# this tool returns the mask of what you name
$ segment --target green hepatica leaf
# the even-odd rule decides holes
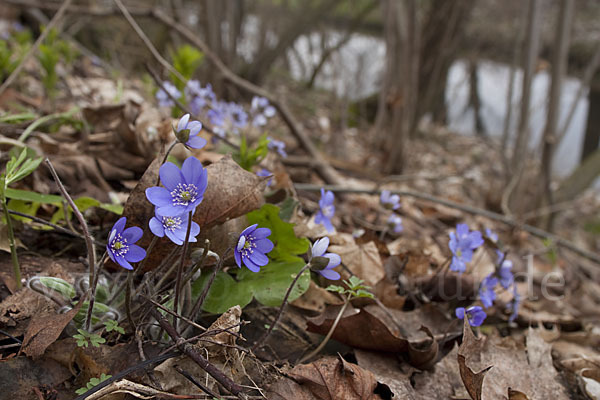
[[[239,272],[237,276],[239,280],[238,285],[246,290],[250,290],[258,301],[265,306],[275,307],[280,306],[287,290],[291,284],[295,277],[305,264],[301,258],[297,257],[290,258],[288,260],[274,261],[261,268],[260,272],[256,273],[252,272],[245,267]],[[289,302],[293,301],[302,295],[308,289],[310,282],[310,274],[308,269],[298,281],[292,291],[288,300]]]
[[[269,238],[275,245],[274,249],[267,255],[273,260],[287,260],[294,261],[298,259],[297,255],[302,254],[307,252],[309,247],[309,241],[305,238],[297,238],[293,230],[293,224],[285,222],[279,216],[280,208],[271,204],[266,204],[258,210],[253,211],[246,215],[250,224],[257,224],[261,227],[269,228],[272,232]]]
[[[238,305],[243,308],[251,302],[253,294],[248,286],[241,285],[237,282],[227,273],[223,272],[219,272],[216,276],[202,307],[205,311],[216,314],[222,314],[231,307]],[[192,285],[192,297],[197,300],[204,288],[206,282],[213,272],[209,271],[202,274]]]

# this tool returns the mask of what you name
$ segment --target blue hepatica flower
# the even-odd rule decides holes
[[[287,152],[286,154],[285,148],[286,146],[284,142],[277,140],[273,139],[269,137],[268,140],[269,138],[268,148],[271,150],[276,150],[280,156],[284,158],[287,157]]]
[[[340,274],[332,269],[338,266],[341,262],[341,258],[338,254],[332,253],[326,253],[327,249],[329,245],[330,241],[328,237],[325,237],[315,241],[311,249],[311,260],[315,257],[324,257],[329,259],[328,264],[324,268],[320,270],[315,270],[320,274],[327,279],[332,280],[340,280]]]
[[[450,270],[462,273],[466,270],[466,263],[471,261],[473,255],[473,251],[484,243],[480,231],[474,231],[470,232],[467,224],[458,224],[456,228],[456,232],[451,232],[450,235],[449,247],[453,255]]]
[[[274,116],[276,112],[275,108],[269,104],[269,102],[265,97],[254,96],[251,103],[251,107],[250,111],[253,116],[252,124],[257,127],[263,126],[267,124],[268,119]]]
[[[202,200],[207,186],[207,171],[203,167],[199,160],[192,156],[187,158],[183,164],[181,170],[173,163],[167,162],[161,166],[159,172],[161,181],[164,187],[151,187],[146,189],[146,196],[149,201],[157,207],[156,212],[161,215],[166,216],[176,216],[193,211]]]
[[[131,262],[140,262],[146,255],[146,251],[139,246],[134,244],[136,242],[142,237],[143,233],[142,229],[138,227],[132,227],[125,229],[126,221],[126,217],[121,217],[114,225],[110,232],[106,248],[108,255],[112,261],[124,268],[131,270],[133,269]]]
[[[242,268],[242,263],[253,272],[259,272],[261,267],[267,265],[269,260],[266,254],[270,252],[274,246],[272,242],[267,237],[271,235],[271,230],[267,228],[258,228],[258,223],[245,228],[240,235],[236,246],[234,250],[234,257],[238,267]]]
[[[393,196],[389,190],[383,190],[380,196],[380,200],[382,204],[386,209],[396,210],[401,207],[400,206],[400,200],[399,196],[395,194]]]
[[[395,233],[399,233],[403,231],[402,219],[401,217],[394,213],[388,217],[387,223],[388,222],[389,227],[394,230],[392,231]]]
[[[492,306],[495,299],[496,299],[496,295],[495,288],[498,283],[498,279],[492,273],[485,278],[481,283],[479,291],[479,297],[484,306],[484,307],[488,308]]]
[[[470,326],[480,326],[483,322],[487,316],[487,315],[480,306],[472,306],[465,309],[464,307],[460,307],[455,310],[456,317],[460,319],[464,319],[466,313]]]
[[[498,275],[500,279],[500,283],[503,288],[507,289],[513,284],[514,278],[512,271],[513,263],[509,260],[503,260],[501,265],[498,271]]]
[[[256,171],[256,175],[262,177],[268,177],[274,175],[268,170],[264,168],[257,172]],[[267,182],[267,187],[270,187],[272,184],[273,178],[271,177]]]
[[[181,93],[174,85],[167,81],[164,81],[163,83],[164,91],[162,88],[158,90],[156,94],[156,98],[160,107],[171,107],[176,104],[171,99],[167,93],[168,92],[173,98],[178,99],[181,97]]]
[[[517,285],[513,286],[513,299],[510,304],[509,302],[508,308],[511,312],[511,314],[509,318],[509,322],[513,322],[516,318],[518,315],[518,310],[521,302],[521,298],[519,294],[517,292],[516,286]]]
[[[198,135],[202,129],[202,122],[194,120],[190,121],[190,114],[185,114],[179,121],[176,128],[176,135],[179,141],[184,144],[188,147],[195,149],[199,149],[205,146],[208,142],[203,138]]]
[[[328,232],[333,232],[334,228],[331,222],[331,219],[334,215],[335,211],[334,200],[334,194],[330,191],[325,192],[323,188],[321,188],[321,198],[319,201],[319,205],[320,209],[317,213],[315,219],[315,223],[324,225]]]
[[[214,93],[210,84],[208,84],[203,88],[198,80],[189,80],[184,88],[184,92],[186,99],[193,114],[198,115],[202,110],[204,108],[215,102],[216,102],[216,96]]]
[[[162,237],[167,236],[172,242],[178,245],[182,245],[184,243],[187,231],[187,226],[189,219],[189,214],[183,214],[179,216],[171,217],[173,216],[163,216],[155,212],[155,216],[149,220],[149,225],[150,229],[155,236]],[[197,223],[192,221],[192,225],[190,231],[189,242],[197,242],[196,236],[200,233],[200,227]]]
[[[488,228],[485,229],[485,234],[492,242],[496,243],[498,240],[498,236],[495,232]]]

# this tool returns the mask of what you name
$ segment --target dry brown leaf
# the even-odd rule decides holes
[[[197,208],[192,220],[198,223],[203,231],[215,225],[240,216],[260,207],[264,203],[263,192],[266,183],[259,177],[243,169],[232,160],[230,155],[222,158],[217,162],[206,167],[208,175],[207,188],[202,202]],[[147,199],[145,193],[146,188],[156,185],[160,162],[164,156],[159,154],[146,171],[131,193],[125,205],[123,215],[128,218],[127,225],[132,226],[146,227],[150,219],[154,214],[154,207]],[[147,270],[154,268],[173,250],[174,246],[166,237],[158,240],[153,250],[149,255],[145,265]],[[144,235],[138,244],[146,248],[149,244],[153,236],[149,230],[145,230]]]
[[[63,314],[53,314],[33,317],[26,331],[21,349],[25,354],[33,358],[37,358],[43,354],[47,347],[56,341],[66,326],[74,317],[82,307],[83,301],[81,299],[74,308]]]
[[[300,297],[291,303],[294,306],[306,310],[318,312],[323,312],[327,305],[340,305],[344,302],[340,298],[322,287],[318,286],[315,282],[311,281],[308,290]]]
[[[23,334],[26,326],[25,321],[30,318],[36,315],[46,315],[54,311],[56,305],[50,299],[26,287],[9,296],[0,303],[0,327],[5,330],[10,330],[10,333],[16,336]]]
[[[379,306],[371,305],[361,309],[357,312],[347,312],[341,319],[334,333],[332,338],[355,348],[368,350],[390,352],[407,352],[409,340],[415,347],[430,341],[429,336],[417,327],[425,326],[429,327],[436,333],[442,335],[446,333],[450,322],[442,313],[432,306],[427,306],[408,312],[404,312],[397,310],[389,309],[390,314],[394,317],[393,321]],[[308,320],[308,330],[325,335],[329,330],[337,313],[335,307],[318,317]]]
[[[339,254],[343,262],[353,274],[364,280],[367,285],[373,287],[382,279],[386,276],[377,246],[372,241],[364,244],[356,244],[350,234],[337,234],[334,244],[329,247],[328,251],[334,253]],[[344,243],[338,244],[341,238]],[[342,275],[346,274],[342,270]]]
[[[69,370],[53,360],[44,357],[37,360],[31,360],[26,357],[17,357],[12,359],[0,362],[0,398],[9,399],[36,399],[40,397],[35,396],[33,388],[43,385],[50,387],[56,387],[60,385],[72,376]]]
[[[544,342],[536,331],[530,328],[526,336],[526,346],[512,338],[504,338],[484,337],[476,339],[467,323],[465,323],[463,341],[459,351],[458,359],[463,381],[472,398],[486,400],[505,398],[509,389],[521,393],[531,399],[569,399],[568,393],[560,382],[559,376],[553,365],[549,345]],[[478,374],[472,371],[480,371]]]
[[[333,400],[371,400],[380,399],[379,395],[372,393],[378,384],[372,373],[363,369],[357,365],[347,362],[341,358],[327,357],[307,365],[303,364],[295,367],[287,375],[292,379],[283,379],[278,381],[269,389],[268,398],[276,400],[280,399]]]

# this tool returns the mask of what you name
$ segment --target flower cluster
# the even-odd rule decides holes
[[[315,223],[321,224],[326,228],[329,233],[333,232],[335,229],[332,224],[331,219],[335,215],[334,196],[331,191],[324,192],[326,191],[321,187],[321,197],[318,203],[320,208],[316,215],[315,219]]]
[[[380,196],[380,200],[381,204],[386,210],[390,210],[394,211],[399,209],[401,206],[400,202],[400,198],[397,194],[393,194],[388,190],[382,190]],[[393,211],[389,216],[387,220],[387,224],[389,229],[391,229],[394,233],[398,234],[403,231],[402,218],[395,213]]]
[[[218,99],[209,83],[204,88],[198,80],[188,80],[182,94],[173,84],[167,81],[163,82],[164,89],[157,90],[156,97],[160,107],[171,107],[175,105],[168,94],[186,104],[193,115],[206,118],[212,126],[217,140],[219,136],[224,138],[227,133],[239,134],[241,129],[247,129],[253,126],[259,128],[265,126],[270,118],[277,114],[275,109],[266,98],[256,96],[252,99],[249,113],[239,104]]]
[[[455,310],[456,317],[460,319],[464,319],[465,315],[466,315],[471,326],[480,326],[483,322],[487,316],[487,315],[480,306],[472,306],[465,309],[464,307],[460,307]]]
[[[271,150],[275,150],[282,158],[286,158],[287,157],[287,153],[285,149],[286,147],[285,143],[281,141],[273,139],[274,138],[269,137],[268,140],[269,138],[268,148]]]
[[[181,92],[171,83],[167,81],[163,81],[163,87],[158,90],[156,94],[156,98],[160,107],[173,107],[175,104],[171,98],[179,99],[181,96]],[[171,96],[170,98],[169,93]]]
[[[267,99],[263,97],[256,96],[252,99],[250,112],[252,116],[252,125],[257,127],[261,127],[267,125],[268,119],[273,117],[277,113],[274,107],[270,105]]]
[[[492,306],[494,301],[496,298],[496,292],[495,290],[498,284],[504,289],[507,290],[513,287],[513,299],[508,307],[511,312],[509,319],[512,322],[516,317],[518,313],[518,308],[520,304],[520,297],[516,290],[516,286],[514,283],[514,276],[512,272],[513,263],[505,258],[505,254],[497,249],[497,266],[494,272],[490,273],[481,283],[479,291],[479,297],[484,307],[488,308]],[[486,236],[490,237],[491,230],[490,232],[486,232]]]
[[[388,226],[392,229],[394,233],[398,234],[403,231],[402,218],[393,212],[388,218],[387,223],[388,221]]]
[[[471,261],[474,250],[475,250],[484,243],[481,233],[478,231],[470,231],[467,224],[458,224],[456,228],[456,232],[451,232],[450,235],[449,247],[452,253],[452,261],[450,266],[450,270],[461,273],[466,270],[466,263]]]
[[[273,183],[272,173],[268,170],[264,168],[255,173],[257,176],[264,177],[272,177],[267,180],[267,187],[270,187]]]

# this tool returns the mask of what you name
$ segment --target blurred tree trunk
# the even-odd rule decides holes
[[[452,1],[440,1],[432,2],[427,11],[421,31],[422,43],[420,50],[420,68],[418,76],[418,90],[422,95],[419,100],[415,117],[415,122],[427,112],[431,112],[434,121],[445,124],[447,116],[446,114],[445,93],[448,72],[450,67],[455,59],[462,34],[474,5],[474,0],[454,0]]]
[[[486,136],[486,131],[482,118],[481,113],[481,101],[478,89],[479,84],[478,65],[477,60],[474,56],[469,59],[469,98],[468,107],[472,108],[473,110],[475,125],[475,133],[479,136]]]
[[[517,168],[513,173],[517,172],[521,166],[528,148],[530,132],[529,125],[530,117],[531,85],[535,71],[539,49],[539,42],[541,29],[541,0],[529,0],[528,20],[523,59],[523,74],[520,117],[517,132],[517,137],[515,142],[511,164]]]
[[[286,26],[285,30],[279,33],[277,44],[273,47],[268,47],[266,41],[263,42],[263,48],[256,56],[253,62],[248,68],[243,75],[249,80],[257,84],[261,83],[279,57],[285,54],[288,48],[290,48],[300,36],[310,33],[331,11],[337,7],[341,0],[322,0],[317,2],[317,5],[313,5],[314,1],[310,4],[303,3],[302,12],[295,14],[291,22]]]
[[[552,63],[551,85],[550,89],[547,118],[542,141],[542,162],[541,167],[542,183],[543,187],[538,192],[539,199],[536,203],[542,206],[548,206],[553,204],[551,186],[552,162],[554,153],[556,148],[556,143],[558,124],[560,113],[560,103],[564,78],[567,70],[568,54],[573,16],[574,0],[561,0],[559,10],[554,52]],[[544,222],[546,229],[550,229],[552,222],[552,218],[546,218]]]
[[[224,12],[223,1],[204,0],[203,5],[205,21],[204,25],[206,41],[211,50],[222,60],[224,60],[224,49],[221,38],[221,24],[224,18]],[[214,90],[218,97],[223,96],[223,81],[219,77],[219,72],[212,64],[208,64],[208,75],[207,80],[211,83]]]
[[[593,153],[597,150],[600,144],[600,73],[597,73],[591,83],[588,96],[589,101],[588,114],[586,126],[585,136],[582,149],[581,158],[582,163]]]

